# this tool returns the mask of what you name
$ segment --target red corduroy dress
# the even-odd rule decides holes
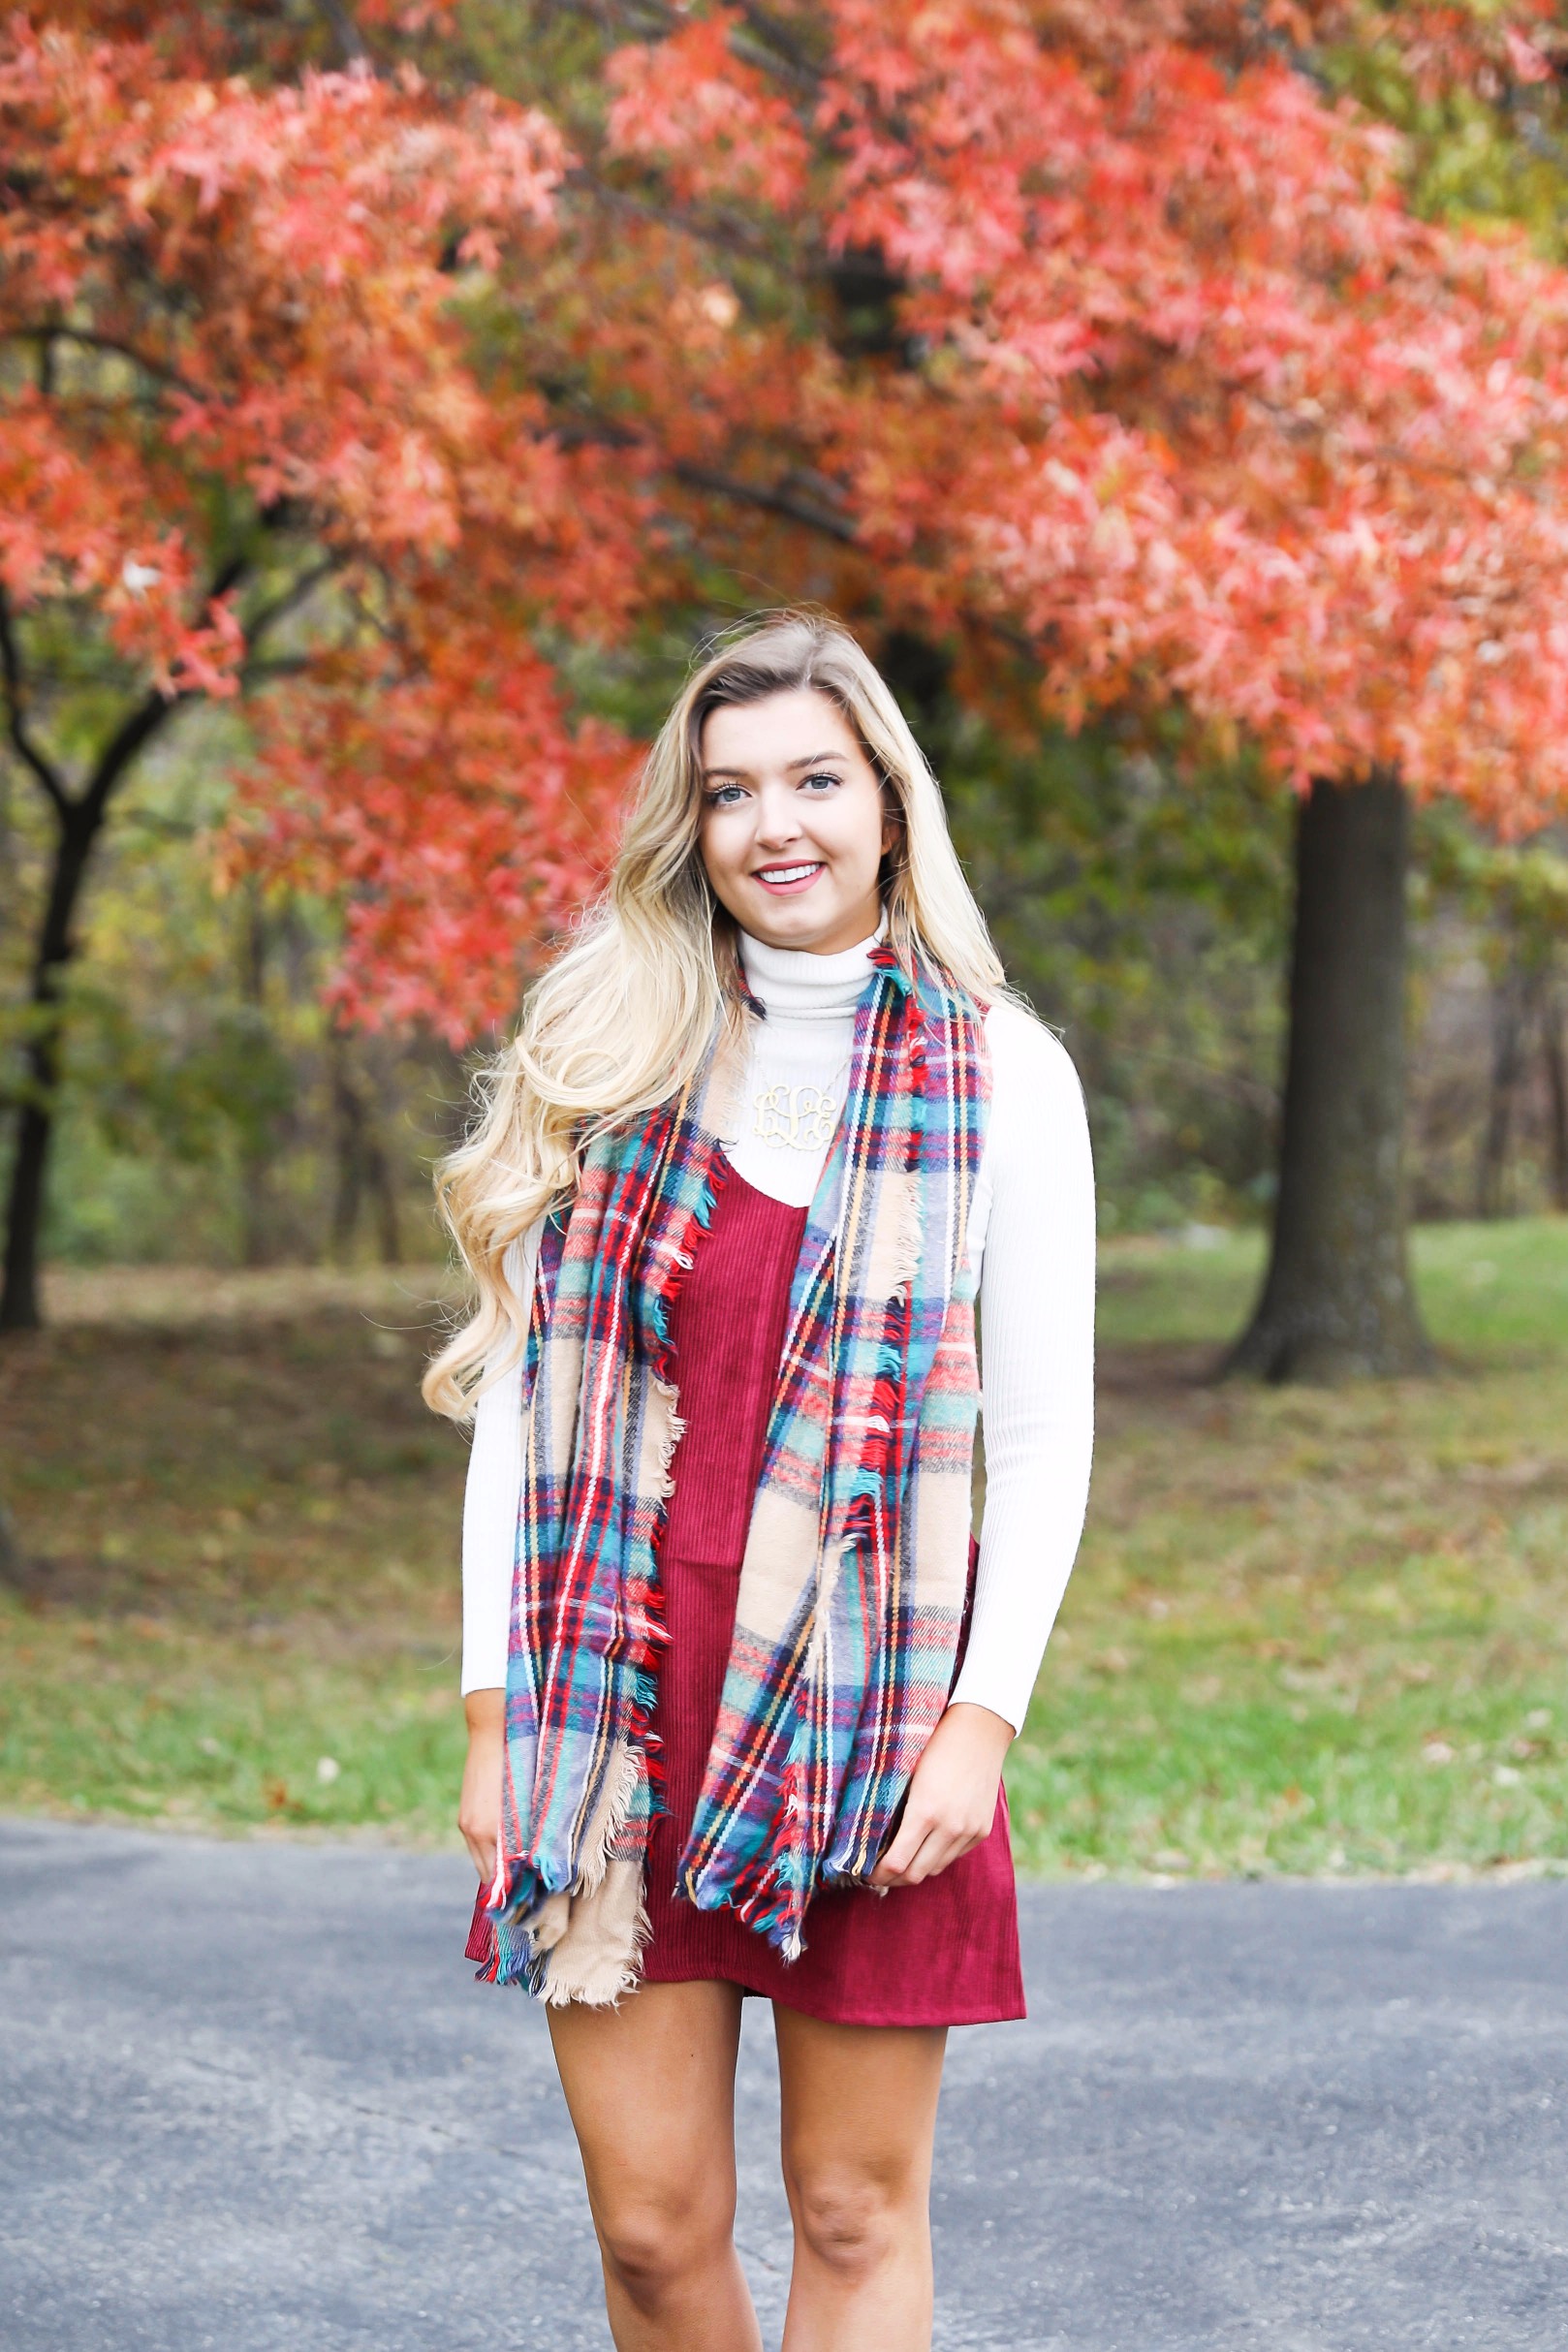
[[[791,1963],[729,1911],[701,1912],[674,1894],[677,1860],[688,1831],[715,1724],[730,1647],[742,1556],[784,1337],[790,1288],[807,1211],[777,1203],[732,1171],[717,1192],[712,1217],[673,1308],[672,1333],[684,1433],[674,1459],[674,1485],[659,1559],[671,1643],[663,1655],[654,1728],[664,1740],[665,1810],[653,1820],[645,1888],[653,1930],[642,1961],[644,1982],[723,1979],[827,2021],[886,2026],[947,2025],[1019,2018],[1025,2014],[1006,1798],[1000,1791],[992,1829],[981,1844],[934,1878],[885,1893],[836,1888],[816,1895],[805,1916],[803,1955]]]
[[[661,1659],[654,1727],[664,1743],[665,1809],[652,1824],[644,1893],[652,1929],[641,1968],[644,1982],[724,1980],[827,2021],[885,2026],[936,2026],[1009,2020],[1024,2017],[1016,1891],[1004,1790],[987,1838],[940,1874],[908,1889],[828,1889],[807,1907],[802,1957],[791,1963],[729,1911],[702,1912],[674,1895],[677,1861],[689,1830],[715,1724],[732,1637],[741,1562],[784,1336],[791,1283],[807,1211],[777,1203],[730,1171],[673,1308],[672,1332],[684,1432],[674,1459],[674,1485],[659,1556],[670,1643]],[[480,1888],[468,1957],[486,1960],[491,1939]]]

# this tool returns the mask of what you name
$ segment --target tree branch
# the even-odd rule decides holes
[[[347,65],[369,63],[371,52],[345,0],[319,0],[321,14],[326,19],[336,41],[343,62]]]
[[[20,660],[12,622],[10,603],[4,588],[0,586],[0,668],[3,672],[7,703],[9,737],[17,755],[38,781],[59,815],[66,815],[73,804],[58,771],[33,741],[26,726]]]
[[[749,54],[752,62],[791,82],[805,95],[818,96],[822,83],[822,73],[814,67],[788,28],[766,9],[755,4],[755,0],[740,0],[740,13],[753,38],[743,46],[737,44],[737,53]]]
[[[5,330],[4,340],[36,341],[47,351],[61,341],[126,360],[151,378],[178,390],[194,400],[206,400],[216,396],[196,387],[172,367],[145,355],[135,346],[116,337],[62,324],[20,325]]]
[[[842,544],[853,544],[859,535],[853,521],[781,488],[770,489],[685,461],[676,460],[669,469],[675,479],[688,486],[782,517],[831,536]]]
[[[270,605],[265,606],[244,625],[247,646],[254,650],[265,634],[292,612],[298,609],[324,580],[337,571],[342,559],[335,553],[328,556],[297,578]]]
[[[689,238],[695,243],[750,258],[768,258],[775,248],[766,234],[742,217],[718,213],[702,214],[693,209],[655,202],[651,197],[612,183],[599,169],[580,158],[567,176],[567,186],[584,188],[598,204],[609,210]]]
[[[805,94],[815,96],[821,85],[821,75],[813,69],[786,27],[754,0],[741,0],[739,12],[747,30],[732,41],[737,56],[791,83]],[[683,9],[666,5],[663,0],[586,0],[586,10],[613,39],[617,34],[642,41],[667,36],[682,28],[687,19]]]

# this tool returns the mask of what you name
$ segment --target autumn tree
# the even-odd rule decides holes
[[[775,65],[755,12],[719,11],[614,60],[613,135],[685,190],[741,196],[733,152],[706,126],[747,120],[746,172],[790,187],[820,251],[874,257],[894,287],[897,363],[845,387],[822,470],[844,489],[861,547],[881,558],[880,592],[943,627],[979,613],[1023,636],[1039,662],[1041,706],[1073,721],[1112,702],[1176,699],[1220,742],[1243,733],[1299,800],[1296,922],[1279,1192],[1270,1276],[1233,1364],[1270,1377],[1416,1369],[1427,1357],[1406,1272],[1401,1197],[1403,963],[1409,796],[1451,792],[1505,829],[1523,830],[1561,803],[1568,778],[1562,614],[1565,278],[1514,237],[1466,235],[1419,218],[1404,200],[1400,142],[1352,105],[1333,106],[1244,10],[1042,9],[996,0],[949,11],[841,0],[789,18],[818,32],[810,109],[792,93],[800,56]],[[1501,70],[1535,75],[1541,59],[1509,32]],[[1314,11],[1281,12],[1279,29],[1311,37]]]
[[[179,607],[217,683],[257,668],[255,584],[212,568],[238,557],[211,529],[213,484],[317,567],[326,641],[271,699],[234,856],[350,894],[343,1002],[361,1015],[439,1018],[455,1036],[507,999],[527,925],[586,871],[571,812],[619,754],[565,717],[555,651],[576,631],[612,643],[643,613],[722,581],[827,597],[879,643],[892,630],[947,643],[961,695],[1077,723],[1100,709],[1180,706],[1200,740],[1247,743],[1301,802],[1296,972],[1274,1267],[1239,1363],[1270,1374],[1406,1367],[1424,1353],[1404,1268],[1398,1177],[1403,878],[1407,796],[1439,790],[1521,829],[1564,791],[1560,479],[1565,280],[1521,249],[1423,222],[1404,200],[1399,141],[1300,69],[1345,12],[1131,0],[1095,12],[1012,0],[778,0],[771,7],[488,9],[476,0],[410,36],[446,95],[398,68],[398,25],[333,9],[347,76],[286,60],[288,11],[238,11],[250,81],[220,78],[219,12],[172,12],[157,53],[123,39],[122,11],[70,10],[115,35],[96,55],[133,152],[77,263],[49,309],[15,315],[29,496],[86,426],[63,407],[66,387],[95,418],[111,392],[148,516],[175,517],[167,567],[152,538],[78,583],[51,511],[36,526],[54,597],[87,595],[102,628],[206,548],[204,594]],[[32,174],[7,235],[91,216],[104,142],[78,153],[38,91],[89,51],[16,36],[32,76],[16,106]],[[361,172],[343,148],[348,123],[398,143]],[[194,677],[166,653],[151,680],[163,712]],[[311,294],[276,259],[297,236]]]
[[[39,1229],[60,1061],[65,977],[96,843],[132,767],[192,703],[291,680],[296,717],[285,735],[257,720],[275,836],[312,806],[311,853],[366,889],[359,925],[367,953],[420,928],[423,1012],[457,1036],[499,1008],[501,970],[587,888],[624,753],[610,729],[575,723],[553,665],[531,649],[531,632],[611,626],[648,589],[644,504],[634,465],[612,476],[549,434],[531,386],[480,380],[462,315],[503,238],[520,265],[549,246],[564,145],[542,115],[477,91],[455,106],[412,76],[313,73],[272,88],[187,70],[145,44],[14,16],[0,37],[0,660],[10,751],[48,805],[56,847],[36,938],[8,1207],[1,1328],[36,1323]],[[335,781],[329,811],[317,806],[324,764]]]
[[[1037,709],[1074,724],[1104,708],[1179,704],[1212,743],[1249,742],[1298,801],[1297,902],[1278,1201],[1269,1281],[1234,1365],[1271,1376],[1417,1368],[1428,1356],[1406,1272],[1402,1198],[1404,905],[1410,796],[1449,792],[1507,831],[1537,823],[1564,793],[1560,500],[1565,279],[1514,238],[1467,236],[1419,217],[1405,198],[1406,147],[1355,104],[1324,102],[1324,58],[1390,37],[1408,67],[1533,85],[1547,67],[1513,22],[1464,12],[1123,4],[1101,11],[988,0],[935,12],[907,0],[660,12],[651,39],[648,9],[600,7],[601,51],[571,50],[574,141],[570,257],[594,307],[548,375],[563,427],[643,451],[685,532],[734,570],[825,591],[873,636],[911,630],[956,643],[958,691],[1007,701],[1025,662]]]

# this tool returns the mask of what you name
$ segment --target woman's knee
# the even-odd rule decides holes
[[[727,2256],[733,2234],[735,2197],[717,2198],[706,2188],[687,2194],[661,2192],[621,2197],[594,2215],[607,2271],[639,2308],[654,2309]]]
[[[832,2165],[792,2171],[788,2186],[797,2234],[819,2264],[850,2280],[866,2276],[923,2238],[927,2226],[925,2192],[903,2174]]]

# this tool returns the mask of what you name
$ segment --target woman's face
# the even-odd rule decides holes
[[[701,736],[703,811],[699,835],[700,852],[715,895],[745,931],[768,945],[829,955],[855,946],[874,932],[880,916],[878,866],[894,835],[878,777],[836,704],[814,689],[796,689],[710,711]]]

